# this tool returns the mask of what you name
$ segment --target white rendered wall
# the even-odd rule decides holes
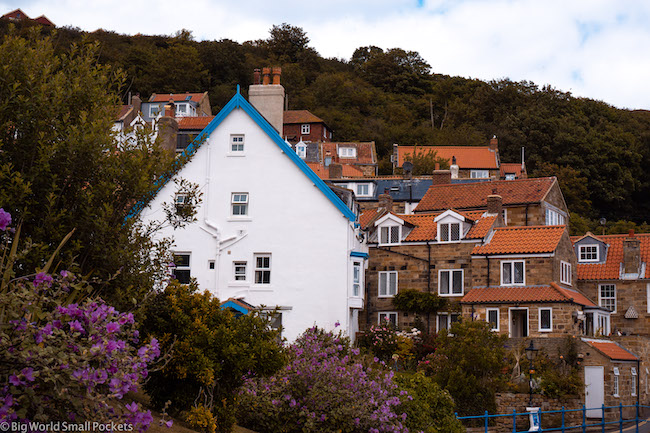
[[[334,329],[335,322],[340,322],[342,329],[353,333],[358,325],[352,322],[347,300],[351,292],[351,250],[362,251],[351,223],[342,213],[280,149],[242,109],[234,109],[215,130],[177,176],[200,185],[203,196],[197,216],[198,222],[179,230],[163,229],[160,236],[173,236],[175,240],[174,252],[191,253],[191,275],[196,278],[201,289],[207,289],[223,301],[231,297],[241,297],[250,304],[283,307],[283,336],[292,341],[307,328],[315,324],[326,329]],[[172,203],[176,186],[170,180],[140,216],[143,221],[163,220],[162,202]],[[254,253],[271,253],[271,285],[254,285]],[[231,195],[234,191],[249,193],[248,217],[231,217]],[[229,151],[231,134],[245,134],[244,156],[234,156]],[[233,261],[247,261],[247,281],[234,281]],[[215,269],[209,270],[210,260],[215,260]]]

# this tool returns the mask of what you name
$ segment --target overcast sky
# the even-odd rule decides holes
[[[487,80],[503,78],[532,81],[539,85],[549,84],[560,90],[604,101],[621,108],[650,109],[650,0],[320,0],[185,0],[131,0],[124,2],[109,0],[0,0],[0,14],[19,8],[32,18],[44,14],[58,26],[72,26],[91,31],[101,28],[127,34],[172,34],[183,28],[191,30],[197,40],[228,38],[239,42],[267,38],[271,25],[285,22],[305,29],[312,45],[322,56],[349,59],[356,48],[368,45],[417,51],[431,65],[433,72]]]

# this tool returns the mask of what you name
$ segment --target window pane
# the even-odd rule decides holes
[[[440,227],[441,232],[440,235],[440,240],[443,241],[449,241],[449,224],[441,224]]]
[[[438,315],[438,331],[442,331],[444,329],[448,329],[448,316],[446,315]]]
[[[503,284],[512,284],[511,271],[511,263],[507,262],[502,264],[502,278]]]
[[[454,224],[450,224],[451,226],[451,240],[460,240],[460,224],[456,223]]]
[[[388,243],[389,235],[389,227],[381,227],[380,236],[380,243],[384,244]]]
[[[440,274],[440,282],[439,286],[440,294],[449,294],[449,271],[442,271]]]
[[[514,283],[519,284],[523,284],[524,282],[524,263],[522,262],[515,262],[514,265]]]
[[[551,328],[551,310],[547,309],[544,309],[540,310],[540,329],[543,330],[550,330]]]
[[[395,226],[393,227],[391,227],[391,238],[390,243],[399,243],[400,239],[399,238],[399,227]]]
[[[190,255],[188,254],[175,254],[174,257],[174,262],[177,267],[186,267],[190,266]]]
[[[498,311],[496,310],[488,310],[488,321],[490,324],[491,329],[498,329]]]
[[[464,291],[463,290],[462,271],[454,271],[453,274],[453,285],[452,289],[454,294],[460,294]]]
[[[382,296],[386,296],[387,292],[386,288],[387,284],[386,285],[387,279],[387,273],[383,272],[379,274],[379,295]]]
[[[394,296],[397,292],[397,273],[392,271],[389,275],[389,294]]]
[[[179,283],[184,284],[189,284],[190,282],[190,270],[188,269],[174,269],[173,273],[175,278]]]

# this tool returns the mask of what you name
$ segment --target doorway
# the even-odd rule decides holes
[[[509,310],[510,314],[510,338],[520,338],[527,337],[529,333],[528,314],[528,309],[520,308],[512,308]]]
[[[597,408],[586,411],[586,417],[591,418],[602,418],[602,409],[600,409],[604,403],[604,366],[584,366],[585,376],[585,408]]]

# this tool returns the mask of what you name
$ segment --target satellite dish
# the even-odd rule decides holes
[[[601,218],[599,221],[599,222],[601,226],[605,226],[607,221],[606,218]]]

